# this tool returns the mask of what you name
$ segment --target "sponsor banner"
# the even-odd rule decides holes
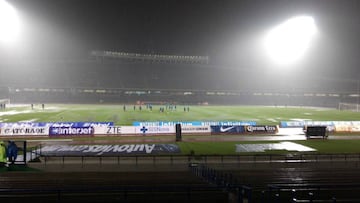
[[[305,135],[306,130],[305,132],[304,128],[278,128],[278,132],[275,134],[280,135]]]
[[[0,123],[0,126],[1,128],[6,127],[10,128],[15,127],[13,128],[26,127],[87,127],[106,126],[112,126],[115,124],[112,122],[18,122],[14,123]]]
[[[143,122],[135,121],[137,122],[133,122],[133,126],[141,126],[139,127],[146,126],[176,126],[174,125],[179,124],[182,126],[232,126],[251,125],[256,125],[256,122],[254,121],[173,121],[175,122],[170,121],[166,121],[148,122]]]
[[[360,121],[334,121],[334,124],[335,132],[348,133],[355,133],[360,132]]]
[[[305,126],[334,126],[334,121],[305,121]]]
[[[245,126],[244,129],[245,127],[245,132],[248,133],[260,133],[258,134],[265,133],[269,133],[273,134],[277,133],[277,126],[269,126],[265,125],[263,126],[258,125],[254,126]]]
[[[280,127],[285,128],[297,128],[307,126],[334,126],[334,122],[336,121],[281,121],[280,123]]]
[[[304,121],[281,121],[280,123],[280,127],[283,128],[303,128],[305,126]]]
[[[211,127],[209,126],[181,126],[181,132],[184,134],[197,134],[195,133],[207,134],[211,133]]]
[[[133,126],[141,126],[139,127],[146,126],[151,126],[155,127],[160,126],[175,126],[176,124],[180,124],[182,126],[201,126],[201,123],[197,121],[165,121],[147,122],[143,122],[135,121],[134,123],[133,121]]]
[[[256,122],[254,121],[201,121],[201,125],[204,126],[239,126],[252,125],[256,125]]]
[[[95,135],[134,135],[135,133],[135,126],[104,126],[100,127],[95,127]]]
[[[333,125],[344,125],[349,126],[356,125],[360,125],[360,122],[358,121],[332,121],[333,123]]]
[[[236,125],[234,126],[210,126],[211,128],[211,133],[216,134],[243,134],[245,131],[244,126]]]
[[[94,127],[50,127],[49,130],[49,136],[65,136],[82,135],[93,135],[94,133]]]
[[[335,132],[348,133],[355,133],[360,132],[360,125],[335,125]]]
[[[176,133],[176,131],[175,126],[145,126],[139,127],[141,126],[136,126],[135,129],[135,134],[140,134],[144,135],[149,134],[172,134]]]
[[[0,136],[23,136],[32,135],[47,136],[49,131],[49,128],[47,127],[4,127],[0,129]]]
[[[351,132],[351,126],[345,125],[335,125],[335,132]]]
[[[360,121],[281,121],[280,123],[280,127],[285,128],[298,128],[306,126],[356,126],[360,125]]]
[[[351,129],[351,132],[360,132],[360,124],[358,125],[353,125]]]
[[[317,150],[303,145],[291,142],[279,142],[281,143],[262,144],[236,144],[236,152],[263,152],[271,150],[278,150],[297,151],[302,152],[311,151],[315,151]]]
[[[359,132],[360,121],[281,121],[279,125],[283,128],[298,128],[300,127],[306,129],[307,126],[327,126],[327,131],[330,132]]]
[[[160,154],[179,153],[181,152],[179,146],[175,144],[122,144],[120,145],[55,145],[45,146],[41,148],[41,154],[47,156],[106,156],[138,154]]]
[[[132,126],[109,126],[105,127],[95,127],[95,135],[123,135],[146,134],[164,134],[162,133],[169,134],[176,133],[176,131],[175,126],[144,126],[140,127]],[[201,133],[208,133],[212,132],[210,126],[181,126],[182,133],[185,134],[189,134],[194,133],[192,134]]]

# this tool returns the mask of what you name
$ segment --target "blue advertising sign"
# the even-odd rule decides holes
[[[94,127],[50,127],[49,130],[49,135],[52,136],[56,136],[60,135],[64,136],[69,135],[93,135],[94,133]]]
[[[17,127],[87,127],[106,126],[112,126],[115,124],[112,122],[15,122],[13,123],[0,123],[0,127],[10,127],[8,128]]]
[[[280,123],[280,127],[283,128],[300,128],[304,127],[305,123],[304,125],[304,121],[281,121]]]
[[[134,123],[133,121],[133,126],[175,126],[176,124],[180,124],[183,126],[231,126],[252,125],[256,125],[256,122],[254,121],[165,121],[147,122],[135,121]]]
[[[244,126],[238,126],[240,125],[232,126],[222,126],[216,125],[218,126],[210,126],[211,128],[211,133],[218,134],[241,134],[245,132],[245,130]]]
[[[249,125],[251,126],[256,125],[256,121],[201,121],[201,126],[242,126]]]
[[[135,121],[134,123],[133,121],[133,126],[175,126],[177,124],[181,124],[183,126],[200,126],[200,122],[196,121],[165,121],[147,122],[148,121],[143,122],[139,121]]]
[[[305,126],[334,126],[334,123],[340,122],[338,121],[313,121],[307,120],[305,121],[281,121],[280,123],[280,127],[283,128],[301,128]]]

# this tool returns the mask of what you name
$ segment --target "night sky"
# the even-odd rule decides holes
[[[360,25],[360,1],[355,0],[248,0],[118,0],[8,0],[19,12],[24,23],[22,43],[17,52],[25,58],[78,58],[85,57],[90,50],[107,50],[123,52],[142,53],[209,56],[212,64],[227,67],[262,70],[273,66],[266,59],[258,43],[267,30],[290,17],[298,15],[313,15],[320,33],[302,63],[296,66],[304,70],[311,70],[327,75],[358,79],[360,75],[360,41],[359,37]]]

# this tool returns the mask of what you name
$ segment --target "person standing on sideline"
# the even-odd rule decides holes
[[[8,146],[8,150],[7,148],[8,152],[7,154],[8,156],[8,160],[12,163],[10,164],[14,164],[16,160],[18,152],[18,148],[14,141],[9,141],[8,144],[9,142]]]
[[[6,147],[3,141],[0,141],[0,167],[5,166],[7,166],[7,155],[6,151],[7,153]]]

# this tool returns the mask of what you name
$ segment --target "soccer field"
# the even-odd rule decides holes
[[[153,106],[151,110],[144,105],[140,110],[139,106],[125,105],[125,110],[123,104],[113,105],[63,104],[45,104],[44,110],[41,105],[27,105],[8,105],[6,109],[0,111],[0,122],[7,122],[85,122],[89,121],[102,122],[114,122],[115,125],[126,126],[130,126],[135,121],[256,121],[258,125],[278,125],[280,121],[301,120],[328,121],[360,121],[360,113],[348,111],[341,111],[334,109],[297,107],[246,106],[185,106],[179,105],[171,109],[160,105]],[[204,141],[200,142],[182,142],[178,143],[183,154],[189,154],[192,150],[199,154],[236,154],[235,149],[235,143],[244,143],[244,141],[219,141],[213,142]],[[297,141],[298,143],[315,148],[319,152],[333,152],[337,153],[342,152],[359,152],[358,147],[359,140],[330,141],[320,142],[318,140],[312,141]],[[95,142],[99,139],[106,143],[123,143],[122,139],[126,139],[126,142],[131,143],[142,140],[142,138],[136,137],[96,137],[92,138],[85,137],[73,138],[77,143],[86,143],[89,139]],[[148,142],[155,143],[159,142],[162,143],[166,140],[175,140],[172,136],[151,136],[146,138]],[[260,141],[248,143],[267,143],[269,142]],[[160,108],[166,109],[161,113]],[[196,138],[196,136],[192,136],[191,139]]]
[[[40,105],[36,105],[32,108],[30,104],[26,105],[10,105],[4,110],[0,110],[0,122],[56,122],[67,121],[78,122],[82,121],[109,122],[114,122],[115,125],[131,125],[135,121],[255,121],[259,124],[268,125],[277,125],[280,121],[301,120],[328,121],[356,121],[360,120],[360,113],[348,111],[341,111],[334,109],[299,107],[281,107],[259,106],[187,106],[179,105],[171,109],[164,106],[157,105],[153,106],[151,110],[145,106],[141,106],[141,111],[137,104],[134,111],[134,105],[125,105],[125,111],[123,104],[115,105],[100,105],[78,104],[46,104],[44,110]],[[165,108],[164,112],[160,112],[160,108]]]

